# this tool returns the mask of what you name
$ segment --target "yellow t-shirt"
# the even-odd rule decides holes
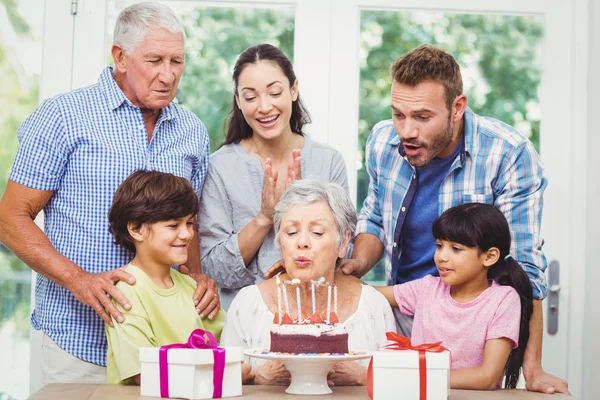
[[[196,311],[193,301],[196,285],[195,280],[171,268],[171,277],[174,283],[173,287],[168,289],[158,288],[140,268],[129,264],[125,270],[136,278],[135,285],[130,285],[125,282],[118,282],[116,286],[120,289],[131,304],[131,310],[125,311],[113,298],[113,303],[126,319],[123,323],[118,323],[113,317],[113,326],[105,325],[108,343],[107,362],[107,380],[109,384],[133,384],[132,377],[140,373],[139,348],[144,347],[155,347],[175,343],[186,343],[191,332],[198,328],[210,331],[219,341],[226,313],[221,309],[212,321],[205,318],[201,320]]]

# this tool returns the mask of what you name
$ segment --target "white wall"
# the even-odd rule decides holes
[[[600,291],[597,286],[600,281],[600,264],[598,258],[598,248],[600,244],[600,214],[598,206],[600,191],[598,187],[600,183],[600,158],[597,153],[600,148],[600,136],[597,117],[600,103],[600,4],[597,0],[589,0],[588,67],[587,106],[587,142],[585,147],[580,147],[581,151],[586,151],[588,180],[587,205],[587,218],[585,255],[587,275],[585,291],[586,295],[585,312],[587,324],[582,349],[584,356],[583,399],[600,399],[600,386],[597,381],[600,376],[600,315]]]

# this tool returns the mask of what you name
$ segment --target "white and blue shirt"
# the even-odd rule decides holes
[[[126,265],[133,257],[132,253],[115,244],[109,231],[108,214],[116,189],[130,174],[139,169],[167,172],[189,179],[199,197],[208,166],[209,152],[209,139],[204,125],[193,113],[172,102],[162,109],[150,142],[140,109],[132,104],[116,83],[112,75],[112,70],[109,66],[102,73],[97,84],[54,97],[43,102],[23,123],[17,132],[20,145],[9,179],[20,184],[36,189],[55,192],[44,208],[44,231],[56,250],[86,271],[92,273],[100,273]],[[35,307],[31,319],[32,326],[43,331],[63,349],[74,356],[98,365],[106,365],[107,343],[104,332],[104,322],[92,308],[79,302],[69,291],[39,274],[35,286]]]
[[[521,265],[531,280],[534,298],[543,299],[547,293],[547,286],[544,272],[548,264],[542,250],[543,240],[540,233],[543,199],[543,193],[547,185],[547,174],[531,141],[508,125],[495,119],[478,116],[467,107],[464,117],[464,146],[454,159],[438,190],[438,216],[449,208],[465,203],[476,202],[493,204],[505,215],[511,230],[511,254]],[[411,207],[418,207],[418,204],[411,204],[415,196],[415,168],[408,162],[391,120],[379,122],[372,130],[366,144],[366,166],[370,179],[369,191],[359,216],[356,234],[369,233],[377,236],[384,244],[386,276],[389,284],[395,284],[398,277],[404,274],[398,271],[402,254],[402,229],[406,214]],[[424,269],[418,278],[427,275],[428,270]],[[420,274],[411,273],[411,277],[415,278]]]

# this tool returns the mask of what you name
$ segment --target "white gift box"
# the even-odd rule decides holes
[[[419,352],[411,350],[380,350],[373,353],[373,400],[419,400],[420,390]],[[439,353],[431,352],[426,352],[427,400],[447,400],[450,392],[450,351],[444,351]]]
[[[212,349],[173,348],[168,350],[168,366],[169,398],[202,399],[209,399],[213,397],[213,376],[214,358]],[[161,397],[160,386],[159,355],[159,348],[140,348],[141,376],[140,396]],[[222,397],[242,396],[241,367],[241,362],[243,358],[243,351],[241,347],[226,347],[225,352],[225,364],[222,388]]]

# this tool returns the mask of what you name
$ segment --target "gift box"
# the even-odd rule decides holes
[[[395,400],[399,399],[406,400],[447,400],[450,393],[450,352],[436,343],[417,346],[412,346],[409,339],[394,333],[387,333],[388,339],[394,343],[374,353],[369,367],[368,388],[369,394],[372,400]]]
[[[241,370],[241,362],[243,358],[243,351],[241,347],[232,347],[222,348],[216,347],[216,341],[212,338],[212,345],[208,344],[202,339],[206,332],[197,329],[191,336],[187,344],[177,344],[165,346],[158,348],[140,348],[141,376],[140,396],[171,398],[202,399],[242,396]]]

